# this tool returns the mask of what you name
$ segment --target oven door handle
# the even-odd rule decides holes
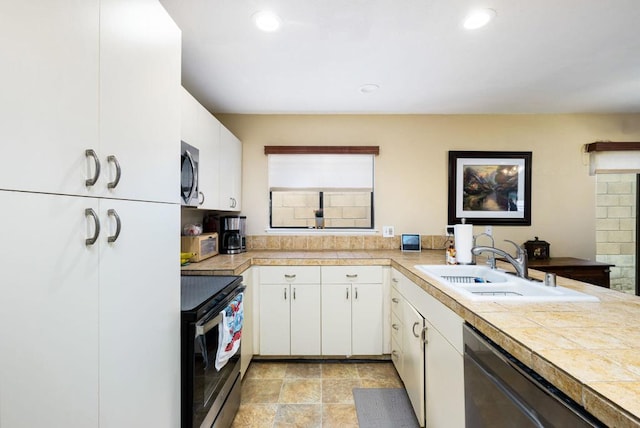
[[[207,370],[209,366],[209,357],[207,349],[206,338],[206,333],[213,329],[219,324],[222,319],[222,313],[218,313],[216,316],[201,320],[200,322],[196,323],[195,330],[195,340],[200,347],[201,352],[203,357],[204,369]]]
[[[199,336],[204,335],[218,325],[222,319],[222,311],[212,318],[204,319],[196,323],[196,329],[195,334],[196,338]]]

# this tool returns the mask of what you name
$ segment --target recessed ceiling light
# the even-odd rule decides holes
[[[376,91],[380,88],[379,85],[375,84],[365,84],[360,87],[360,92],[365,94],[372,93]]]
[[[268,11],[260,11],[255,13],[254,13],[252,17],[257,28],[263,31],[267,32],[271,32],[276,31],[280,27],[281,23],[279,16],[272,12]]]
[[[466,17],[463,24],[465,28],[471,30],[480,28],[484,26],[490,22],[496,15],[496,11],[492,9],[482,9],[473,11]]]

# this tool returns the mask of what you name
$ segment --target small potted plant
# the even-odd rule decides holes
[[[323,209],[319,209],[314,211],[315,215],[315,227],[318,229],[322,229],[324,228],[324,224]]]

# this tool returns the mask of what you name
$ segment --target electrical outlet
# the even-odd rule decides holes
[[[383,237],[394,237],[394,227],[392,226],[383,226]]]
[[[452,225],[448,225],[446,226],[445,235],[450,236],[454,235],[454,226]]]
[[[493,227],[491,225],[487,225],[486,227],[485,225],[485,233],[490,236],[494,235],[493,234]]]

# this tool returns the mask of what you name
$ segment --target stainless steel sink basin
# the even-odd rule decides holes
[[[457,291],[470,300],[483,301],[498,301],[553,302],[563,301],[568,302],[594,302],[600,300],[596,297],[561,286],[553,287],[546,286],[540,282],[529,280],[511,275],[500,269],[491,269],[487,266],[463,265],[416,265],[415,267],[432,279]]]

